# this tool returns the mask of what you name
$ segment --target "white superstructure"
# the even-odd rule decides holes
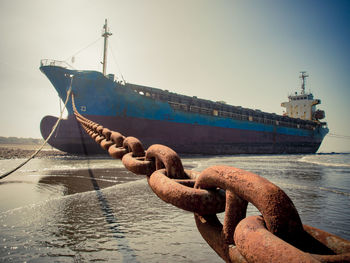
[[[294,95],[288,96],[289,101],[281,103],[281,106],[286,108],[286,112],[283,115],[294,118],[299,118],[305,120],[318,120],[324,118],[324,111],[316,110],[316,106],[322,102],[318,99],[314,99],[312,93],[305,93],[305,78],[309,76],[305,72],[301,72],[300,78],[302,79],[301,92],[299,95],[296,91]]]

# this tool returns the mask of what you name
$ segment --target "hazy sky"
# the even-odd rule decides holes
[[[344,0],[263,0],[210,0],[127,0],[123,1],[71,0],[0,0],[0,123],[0,136],[41,137],[39,128],[40,120],[46,115],[59,115],[59,100],[55,90],[47,79],[39,70],[40,60],[46,58],[71,61],[71,56],[91,44],[88,48],[77,54],[73,66],[79,69],[90,69],[101,70],[102,45],[101,30],[106,17],[113,35],[110,39],[110,46],[113,53],[109,50],[108,73],[122,74],[128,82],[151,86],[182,94],[213,100],[223,100],[230,104],[281,114],[283,110],[279,103],[287,100],[287,95],[300,90],[299,71],[308,71],[307,90],[311,90],[316,98],[321,98],[322,104],[318,107],[325,110],[330,133],[350,136],[350,1]],[[350,140],[338,139],[327,136],[319,151],[350,151]]]

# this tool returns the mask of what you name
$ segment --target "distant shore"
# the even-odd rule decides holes
[[[31,156],[41,145],[39,144],[0,144],[0,159],[6,159],[23,158],[27,158]],[[67,154],[65,153],[55,149],[50,146],[46,145],[38,154],[37,157],[39,158],[43,158],[43,157],[47,158],[65,155]]]

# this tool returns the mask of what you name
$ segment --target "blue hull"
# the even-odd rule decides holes
[[[41,70],[49,79],[57,91],[61,99],[65,100],[67,91],[70,85],[70,73],[74,75],[72,87],[78,112],[109,128],[120,132],[127,136],[133,136],[137,137],[148,146],[155,143],[161,143],[171,147],[179,153],[203,154],[270,153],[313,153],[317,151],[324,137],[328,132],[327,128],[311,123],[299,123],[281,116],[244,109],[245,115],[236,115],[234,106],[221,105],[206,101],[155,89],[131,84],[122,84],[107,78],[99,72],[93,71],[77,71],[55,66],[41,66]],[[67,107],[69,118],[63,122],[56,136],[49,141],[53,147],[71,153],[82,153],[83,147],[87,148],[91,154],[101,152],[97,145],[88,137],[81,130],[74,119],[70,100]],[[55,117],[45,117],[41,123],[41,130],[43,137],[47,137],[53,125]],[[187,102],[183,104],[180,99]]]

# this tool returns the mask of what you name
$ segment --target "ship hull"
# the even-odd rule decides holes
[[[234,129],[176,123],[127,117],[86,116],[90,119],[125,135],[137,137],[143,142],[145,149],[154,143],[166,145],[179,153],[188,154],[218,155],[233,154],[261,154],[304,153],[315,153],[318,149],[321,142],[311,140],[311,138],[278,134],[273,134],[265,132],[249,131]],[[79,125],[79,124],[73,116],[65,120],[62,120],[56,134],[49,140],[49,144],[62,151],[74,154],[88,154],[90,155],[106,153],[85,132]],[[43,138],[47,138],[57,118],[52,116],[46,116],[41,123],[41,131]]]
[[[114,81],[95,71],[76,71],[49,64],[40,68],[54,86],[62,100],[66,101],[67,91],[71,86],[77,108],[82,115],[112,130],[120,132],[125,136],[133,136],[139,138],[146,149],[153,144],[164,144],[179,153],[212,155],[223,154],[269,154],[292,153],[316,153],[328,129],[317,125],[308,127],[299,122],[291,123],[282,123],[284,117],[237,107],[224,105],[191,97],[180,95],[157,89],[131,84],[122,84]],[[74,116],[70,99],[67,104],[68,118],[63,120],[48,143],[58,149],[73,154],[99,154],[104,152],[82,129]],[[51,116],[47,116],[42,119],[40,127],[43,138],[46,139],[58,118]],[[233,112],[238,110],[242,111],[241,116]],[[74,75],[72,83],[70,77]]]

